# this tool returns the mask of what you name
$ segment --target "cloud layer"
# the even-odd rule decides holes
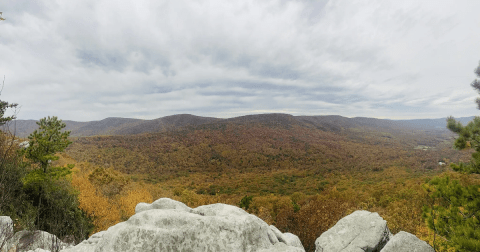
[[[188,113],[202,116],[227,117],[271,112],[307,115],[337,114],[350,117],[359,116],[387,118],[434,118],[450,116],[468,116],[476,114],[474,99],[477,95],[469,85],[475,77],[473,70],[480,62],[480,18],[477,12],[480,8],[479,1],[443,1],[434,3],[429,1],[281,1],[120,1],[106,0],[64,1],[34,1],[18,0],[1,7],[5,21],[0,22],[0,74],[6,77],[1,99],[22,105],[18,117],[22,119],[38,119],[52,114],[64,119],[83,121],[97,120],[109,117],[123,117],[151,119],[174,114]]]

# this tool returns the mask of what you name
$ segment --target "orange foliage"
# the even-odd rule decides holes
[[[152,195],[146,189],[142,188],[132,188],[132,189],[119,199],[119,208],[122,214],[122,219],[125,220],[135,214],[135,208],[137,204],[141,202],[150,203],[153,201]]]
[[[108,199],[102,195],[98,194],[96,189],[94,185],[89,181],[87,176],[80,176],[77,174],[72,175],[72,184],[80,193],[78,196],[80,206],[78,206],[90,216],[93,217],[93,222],[95,226],[94,233],[104,230],[113,225],[120,222],[120,212],[114,205],[110,203]]]

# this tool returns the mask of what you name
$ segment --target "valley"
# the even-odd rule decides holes
[[[258,216],[268,223],[276,226],[283,232],[290,232],[299,236],[307,251],[313,251],[308,244],[314,244],[314,239],[335,224],[339,219],[359,209],[378,212],[388,222],[393,233],[403,230],[412,233],[429,242],[433,241],[433,235],[421,217],[422,207],[428,203],[428,195],[422,184],[436,176],[462,177],[467,183],[475,183],[472,178],[452,173],[448,163],[467,162],[471,159],[471,151],[459,151],[452,148],[455,135],[447,130],[376,119],[365,119],[353,120],[340,117],[314,118],[296,117],[280,114],[267,114],[242,117],[200,124],[190,124],[172,129],[136,134],[84,136],[72,137],[73,142],[55,163],[60,166],[74,163],[72,183],[80,192],[79,197],[82,209],[95,216],[96,231],[103,230],[133,215],[135,205],[140,202],[150,202],[161,197],[168,197],[182,202],[191,207],[220,202],[239,206]]]

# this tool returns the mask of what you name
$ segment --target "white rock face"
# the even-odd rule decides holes
[[[24,141],[20,143],[19,146],[21,148],[25,149],[29,147],[29,141]]]
[[[304,249],[304,248],[298,236],[294,235],[295,234],[289,233],[288,232],[283,234],[286,240],[286,244],[290,246],[296,247]]]
[[[380,252],[435,252],[433,248],[426,242],[419,239],[414,235],[404,231],[400,231],[400,232],[393,236],[389,242],[385,246]]]
[[[147,251],[255,251],[272,252],[276,251],[295,252],[305,251],[299,242],[298,237],[291,234],[286,235],[273,228],[257,217],[248,213],[237,207],[224,204],[215,204],[202,206],[192,209],[182,203],[170,199],[162,198],[150,204],[141,203],[136,206],[136,214],[127,221],[111,227],[106,231],[94,235],[87,240],[74,247],[68,248],[63,252],[76,252]]]
[[[387,226],[387,222],[377,214],[361,210],[363,211],[357,211],[341,219],[335,226],[323,233],[321,235],[315,242],[316,248],[316,252],[365,252],[380,251],[389,240],[392,235]]]
[[[8,216],[0,216],[0,251],[6,251],[6,247],[5,245],[8,239],[10,239],[13,235],[13,223],[12,219]]]
[[[157,200],[150,204],[144,203],[138,203],[135,209],[135,213],[140,213],[140,212],[149,210],[154,209],[177,209],[183,211],[189,211],[192,209],[189,207],[181,202],[173,200],[169,198],[161,198]]]
[[[12,238],[7,241],[4,247],[6,251],[17,251],[21,252],[26,251],[53,251],[57,249],[64,249],[70,245],[64,243],[60,240],[54,235],[47,232],[36,230],[38,231],[27,231],[25,230],[15,233]]]

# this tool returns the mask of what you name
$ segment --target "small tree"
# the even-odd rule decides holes
[[[480,185],[475,183],[463,184],[459,181],[450,179],[449,176],[433,178],[425,187],[431,198],[433,203],[429,206],[424,206],[423,211],[423,216],[426,220],[429,227],[433,232],[446,238],[448,244],[455,247],[459,251],[480,251]],[[460,149],[472,148],[476,151],[472,154],[472,159],[470,163],[466,163],[452,164],[451,166],[455,171],[467,174],[480,174],[480,117],[476,117],[466,127],[452,117],[447,118],[447,128],[459,135],[454,144],[455,148]],[[480,93],[480,81],[476,79],[470,85]],[[480,64],[474,71],[479,78],[480,76]],[[480,98],[477,98],[476,102],[480,110]]]
[[[23,189],[28,199],[36,209],[36,229],[41,229],[61,237],[68,235],[73,235],[77,240],[81,240],[85,238],[93,228],[91,221],[82,210],[78,208],[79,203],[76,194],[67,178],[70,173],[73,166],[61,167],[50,167],[50,162],[59,159],[55,154],[63,151],[72,143],[68,139],[69,131],[62,131],[67,125],[55,117],[42,118],[38,123],[39,129],[29,135],[29,146],[23,151],[26,158],[39,165],[41,169],[34,169],[29,171],[27,175],[23,178]]]
[[[16,108],[18,104],[13,104],[0,100],[0,126],[2,127],[0,130],[0,215],[7,215],[15,217],[24,210],[24,195],[22,189],[22,183],[21,179],[25,173],[24,169],[18,165],[20,160],[17,151],[17,146],[15,140],[15,135],[8,128],[8,123],[16,118],[16,111],[10,116],[5,116],[5,112],[10,108]],[[0,96],[3,89],[5,78],[5,75],[0,91]]]
[[[25,151],[26,153],[25,157],[39,164],[45,174],[46,172],[50,161],[58,160],[58,156],[54,156],[55,153],[65,151],[63,150],[71,144],[68,138],[70,131],[61,132],[62,129],[66,127],[66,124],[54,117],[42,118],[37,124],[40,128],[29,135],[29,145]]]

